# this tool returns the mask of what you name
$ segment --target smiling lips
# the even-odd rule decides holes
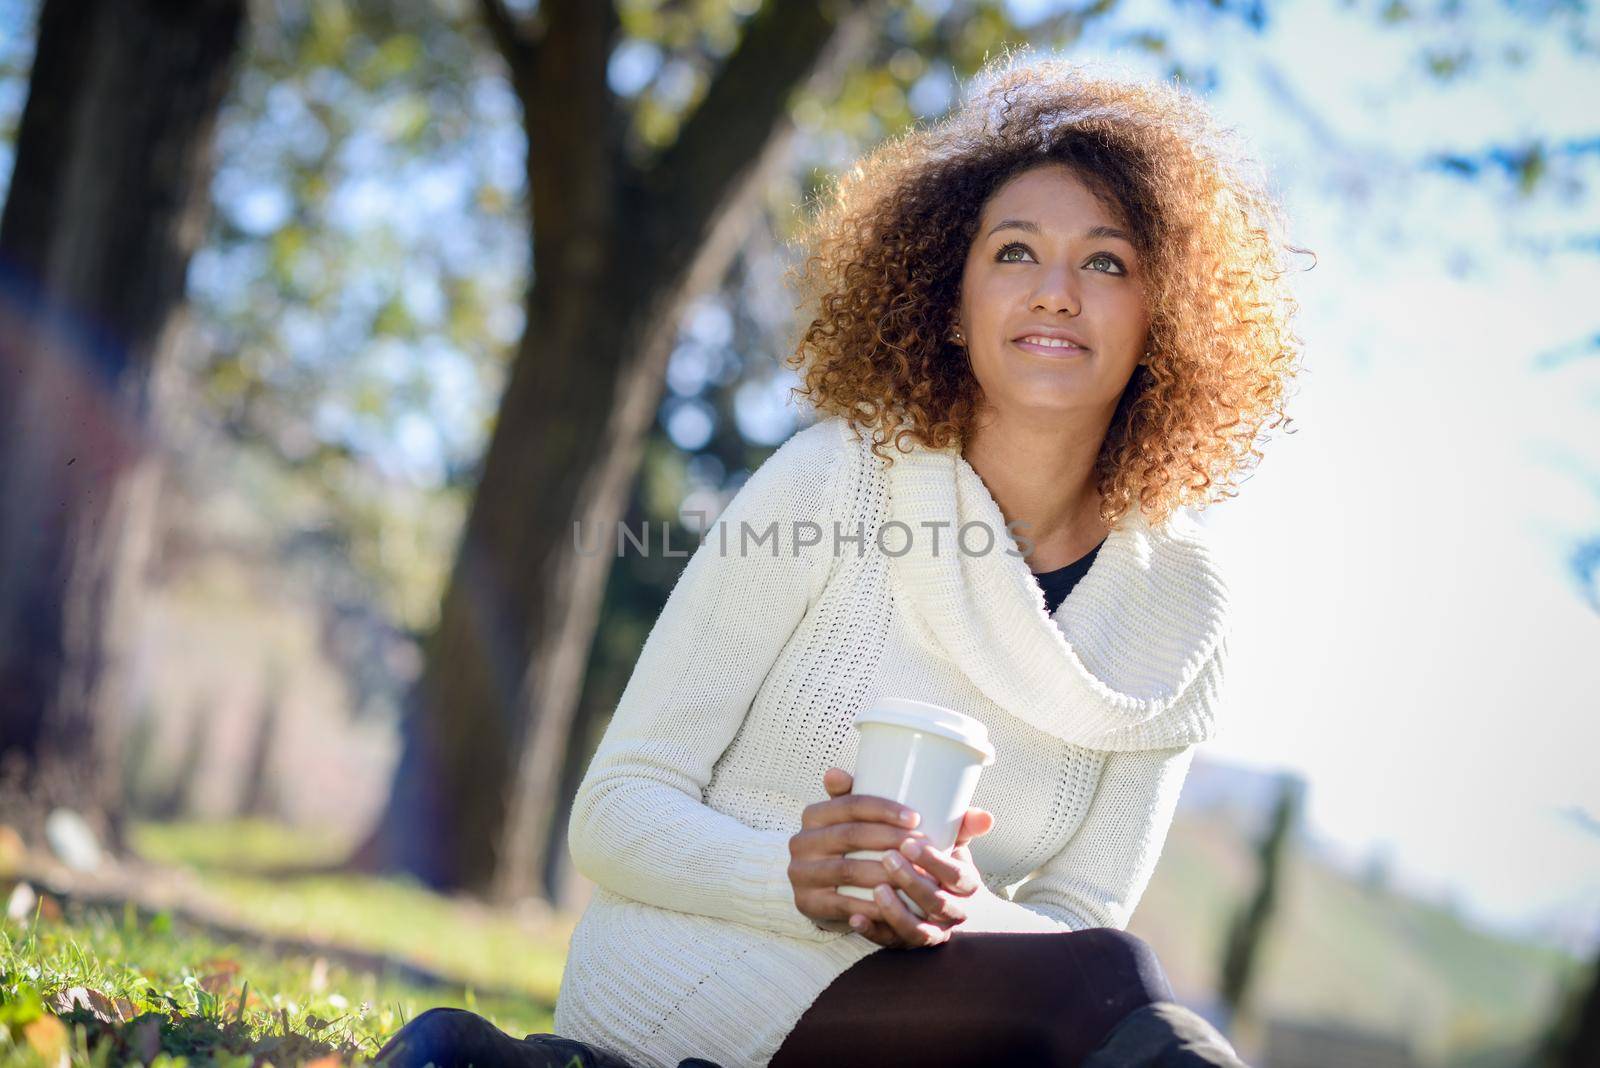
[[[1060,357],[1080,355],[1087,353],[1088,349],[1074,339],[1054,335],[1038,334],[1027,334],[1014,339],[1012,343],[1025,350],[1053,357]]]

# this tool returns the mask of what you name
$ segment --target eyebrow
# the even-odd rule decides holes
[[[1112,226],[1098,225],[1086,230],[1083,236],[1088,239],[1101,238],[1117,238],[1132,244],[1132,238],[1122,230]],[[1037,235],[1042,235],[1041,228],[1033,221],[1017,219],[1007,219],[1000,222],[990,230],[988,236],[1006,228],[1019,229]]]

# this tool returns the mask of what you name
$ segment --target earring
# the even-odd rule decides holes
[[[953,331],[953,341],[958,344],[964,344],[964,337],[960,328],[956,327]]]

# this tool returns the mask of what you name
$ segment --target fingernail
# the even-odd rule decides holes
[[[898,871],[903,867],[905,863],[899,855],[887,851],[884,855],[884,862],[891,870]]]
[[[901,843],[900,850],[907,858],[914,860],[920,855],[922,847],[918,841],[909,839]]]
[[[908,828],[916,826],[919,818],[919,814],[915,810],[903,808],[900,812],[899,821]]]
[[[866,929],[867,922],[865,918],[858,914],[854,914],[850,917],[849,924],[853,929],[858,931]]]
[[[880,884],[875,889],[875,893],[878,898],[886,903],[891,900],[891,889],[885,884]]]

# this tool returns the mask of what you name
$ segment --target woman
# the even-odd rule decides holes
[[[1195,746],[1215,734],[1227,647],[1227,590],[1192,510],[1230,492],[1297,371],[1277,206],[1197,100],[1177,88],[1092,76],[1073,64],[1005,59],[949,119],[881,146],[840,182],[811,227],[801,285],[817,310],[792,357],[821,418],[785,443],[746,481],[690,560],[650,635],[575,801],[569,833],[575,865],[598,886],[574,933],[556,1013],[557,1032],[635,1065],[661,1066],[699,1057],[720,1065],[979,1064],[1241,1064],[1221,1036],[1177,1005],[1152,949],[1124,930],[1155,868]],[[932,701],[982,719],[997,752],[951,851],[933,849],[893,803],[850,793],[855,712],[886,694]],[[844,883],[879,889],[870,902],[837,893]],[[883,862],[847,859],[857,849],[887,849]],[[888,888],[901,888],[926,914],[918,919]]]

